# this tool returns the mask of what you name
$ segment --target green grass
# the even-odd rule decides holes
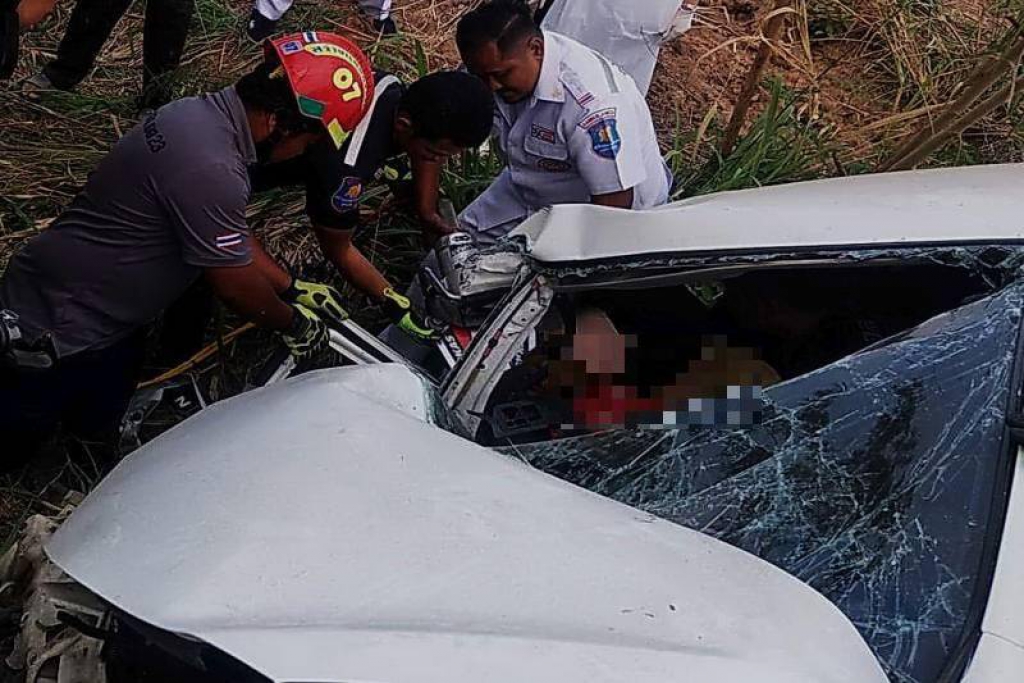
[[[800,120],[797,115],[798,98],[778,81],[768,83],[769,98],[766,106],[743,135],[730,155],[724,158],[718,151],[722,131],[720,126],[711,125],[710,134],[704,144],[711,152],[710,160],[693,167],[684,151],[694,143],[692,134],[677,131],[675,143],[667,156],[676,182],[675,199],[714,192],[732,190],[811,179],[828,175],[833,169],[830,165],[836,146],[829,133],[815,124]]]
[[[242,26],[247,19],[247,14],[244,18],[239,16],[239,12],[226,3],[220,0],[196,0],[195,8],[192,21],[192,35],[213,35],[222,36],[226,34],[237,33],[241,35]]]

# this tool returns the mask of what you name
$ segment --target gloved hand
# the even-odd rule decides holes
[[[415,339],[422,341],[429,341],[439,339],[442,332],[414,310],[410,300],[389,288],[384,293],[385,301],[383,307],[394,324]]]
[[[350,317],[340,303],[341,297],[335,288],[322,284],[293,279],[292,283],[282,295],[282,299],[289,303],[300,305],[316,313],[322,320],[333,326],[337,326]]]
[[[312,310],[300,304],[293,305],[294,313],[293,323],[290,329],[282,334],[283,339],[292,354],[299,359],[307,358],[327,348],[329,341],[329,334],[327,326]]]

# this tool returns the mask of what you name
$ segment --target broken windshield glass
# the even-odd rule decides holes
[[[1018,283],[994,295],[934,319],[905,334],[766,391],[761,424],[743,427],[688,428],[674,431],[618,431],[516,448],[513,452],[539,468],[613,499],[709,534],[763,558],[805,582],[836,604],[860,631],[894,681],[920,683],[937,679],[966,630],[974,596],[986,592],[989,578],[982,568],[987,536],[998,536],[999,528],[990,528],[990,514],[1006,501],[999,474],[1006,461],[1003,440],[1024,290]]]

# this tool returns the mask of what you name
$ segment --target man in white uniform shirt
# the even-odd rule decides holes
[[[496,95],[495,135],[508,164],[493,184],[460,215],[460,221],[483,245],[501,238],[531,214],[551,204],[588,203],[626,209],[646,209],[667,203],[672,177],[661,155],[648,105],[632,78],[604,57],[572,39],[538,28],[526,3],[521,0],[494,0],[467,14],[457,26],[457,44],[468,70],[487,82]]]

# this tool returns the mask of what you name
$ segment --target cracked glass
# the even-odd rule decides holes
[[[744,427],[689,427],[677,430],[623,430],[506,449],[542,470],[639,509],[708,534],[754,554],[805,582],[839,607],[861,633],[893,681],[908,683],[935,681],[950,663],[988,588],[990,567],[985,563],[986,539],[998,538],[1006,491],[1000,475],[1008,459],[1004,437],[1021,316],[1024,284],[1016,283],[849,357],[765,390],[762,422]],[[943,259],[963,259],[991,272],[994,286],[1019,268],[1019,252],[945,251]]]

